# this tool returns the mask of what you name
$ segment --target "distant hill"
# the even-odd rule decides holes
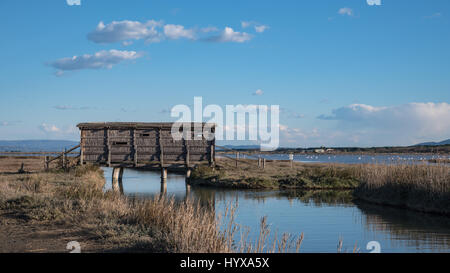
[[[450,139],[445,140],[440,142],[427,142],[414,145],[416,146],[433,146],[446,145],[450,145]]]
[[[75,141],[57,140],[31,140],[9,141],[4,141],[0,140],[0,152],[45,152],[49,151],[50,152],[59,152],[66,148],[70,148],[75,146],[79,144],[79,143]]]

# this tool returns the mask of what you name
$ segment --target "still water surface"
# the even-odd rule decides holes
[[[217,214],[222,214],[226,206],[237,201],[238,205],[236,217],[236,222],[251,229],[250,238],[254,240],[258,237],[260,221],[263,216],[267,216],[272,230],[277,230],[279,234],[286,232],[297,235],[304,232],[304,239],[300,252],[336,252],[339,238],[343,239],[343,251],[352,252],[356,243],[361,252],[370,252],[366,248],[367,242],[376,241],[380,243],[382,252],[450,252],[450,218],[419,213],[405,210],[354,202],[351,197],[351,192],[344,192],[328,191],[324,192],[280,191],[230,190],[194,187],[187,191],[184,176],[169,173],[167,181],[167,195],[182,200],[188,196],[212,205]],[[123,188],[126,195],[150,198],[161,194],[160,172],[154,172],[125,169],[123,179]],[[111,189],[111,168],[104,168],[106,180],[106,189]]]
[[[428,160],[436,159],[439,160],[450,160],[450,156],[427,154],[425,155],[409,154],[337,154],[294,154],[294,161],[308,163],[334,163],[357,164],[364,164],[368,163],[375,164],[429,164]],[[269,160],[289,160],[289,154],[264,154],[260,156]],[[235,155],[226,154],[228,155],[222,155],[228,157],[235,158]],[[245,153],[240,158],[246,158]],[[259,155],[254,155],[253,158]]]

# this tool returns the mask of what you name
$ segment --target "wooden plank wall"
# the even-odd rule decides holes
[[[184,163],[206,161],[212,163],[214,160],[214,147],[215,141],[199,140],[184,140],[176,141],[172,138],[170,129],[153,128],[145,129],[116,129],[112,128],[96,129],[89,129],[83,128],[81,131],[81,142],[83,158],[83,162],[89,162],[108,165],[120,163],[128,163],[136,165],[157,162],[166,164],[175,163]]]

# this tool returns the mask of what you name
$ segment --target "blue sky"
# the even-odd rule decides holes
[[[1,0],[0,5],[0,32],[2,39],[0,54],[0,139],[78,139],[77,123],[91,121],[171,121],[169,109],[176,104],[192,105],[194,96],[202,96],[204,104],[250,104],[281,105],[281,146],[363,146],[408,145],[418,142],[450,138],[450,2],[446,0],[382,0],[380,5],[368,5],[366,0],[270,1],[130,1],[82,0],[80,5],[69,5],[66,0],[37,1]]]

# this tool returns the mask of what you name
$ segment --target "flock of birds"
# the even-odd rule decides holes
[[[361,155],[357,156],[351,155],[307,155],[296,155],[296,160],[303,161],[334,161],[338,162],[357,161],[387,162],[406,161],[412,162],[415,161],[441,160],[450,160],[450,155],[449,157],[445,156],[431,155],[433,156],[410,156],[412,155],[404,156],[397,155],[383,156],[379,156],[375,157],[370,155]]]

